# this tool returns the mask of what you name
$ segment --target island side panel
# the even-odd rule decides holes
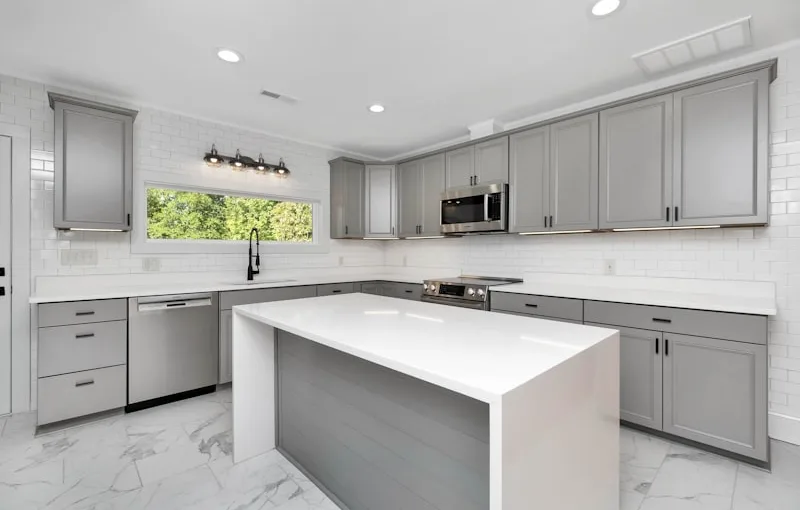
[[[492,510],[529,510],[534,507],[555,510],[591,509],[596,510],[619,510],[619,336],[616,332],[612,337],[579,354],[504,396],[500,404],[493,404],[493,427],[498,422],[500,432],[492,434],[493,468],[501,470],[492,474]]]
[[[233,446],[234,462],[239,462],[266,452],[275,448],[276,438],[275,402],[276,398],[275,367],[275,332],[274,328],[239,313],[234,306],[233,311]]]
[[[489,409],[487,404],[283,331],[279,331],[277,354],[279,403],[278,408],[278,449],[303,469],[349,510],[388,508],[486,510],[489,504]]]

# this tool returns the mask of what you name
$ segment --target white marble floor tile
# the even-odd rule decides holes
[[[218,413],[210,416],[202,420],[194,421],[190,421],[184,424],[183,428],[191,441],[197,446],[198,452],[207,455],[210,461],[228,456],[232,456],[232,416],[229,410],[220,405],[220,409]]]
[[[209,459],[207,455],[198,452],[197,446],[187,439],[186,441],[173,446],[163,452],[135,461],[136,466],[143,486],[147,486],[172,476],[206,464]]]
[[[620,432],[620,474],[621,508],[626,509],[637,509],[648,493],[659,469],[670,451],[670,443],[660,439],[635,431],[623,428]]]
[[[782,478],[752,467],[741,465],[739,469],[732,505],[732,510],[800,510],[800,477],[793,480]]]
[[[1,417],[0,418],[0,437],[2,437],[2,434],[8,417],[7,416],[3,416]]]

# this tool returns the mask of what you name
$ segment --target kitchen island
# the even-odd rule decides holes
[[[233,307],[233,398],[234,458],[236,463],[275,448],[309,474],[342,507],[350,510],[403,508],[427,509],[526,510],[533,508],[613,510],[618,508],[619,339],[617,331],[362,294],[349,294]]]

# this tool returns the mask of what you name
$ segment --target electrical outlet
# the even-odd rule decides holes
[[[339,256],[338,260],[338,264],[339,266],[343,266],[344,264],[344,256]]]
[[[616,273],[616,261],[612,259],[607,259],[609,260],[605,260],[604,267],[604,273],[607,275],[615,275]]]

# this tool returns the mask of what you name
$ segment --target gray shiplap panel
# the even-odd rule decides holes
[[[279,400],[279,445],[353,510],[368,509],[390,510],[395,509],[478,510],[488,508],[488,405],[462,396],[281,331],[278,346]],[[408,391],[421,398],[415,409],[405,406]],[[483,430],[484,441],[465,435],[460,429]],[[471,425],[452,428],[442,424],[473,420],[482,424],[478,427]],[[454,398],[455,402],[445,406],[443,392]],[[349,374],[351,378],[341,377],[342,372]]]

